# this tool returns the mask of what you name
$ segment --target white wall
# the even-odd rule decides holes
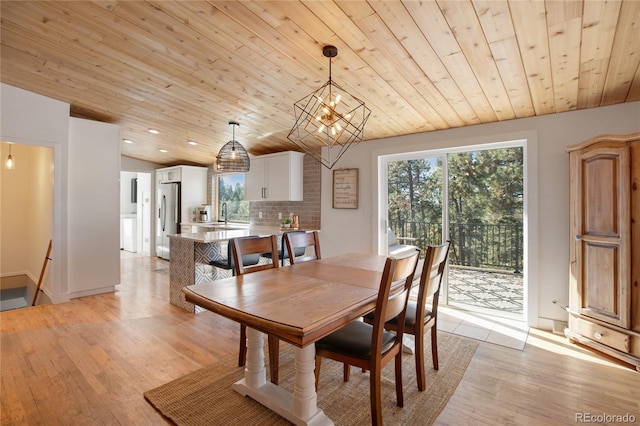
[[[55,167],[53,171],[54,178],[53,193],[53,214],[48,216],[53,218],[53,235],[40,235],[30,250],[43,258],[50,238],[53,238],[53,261],[49,263],[45,290],[54,303],[66,300],[67,272],[67,150],[69,127],[69,104],[39,95],[14,87],[0,83],[0,140],[33,146],[42,146],[52,148]]]
[[[166,166],[161,165],[149,162],[128,157],[124,156],[121,156],[121,171],[138,172],[154,172],[156,169],[166,167]]]
[[[120,195],[120,127],[116,125],[75,118],[71,118],[69,136],[69,217],[69,297],[71,298],[112,291],[115,285],[120,283],[120,207],[118,202]]]
[[[119,126],[69,118],[69,104],[4,84],[0,84],[0,121],[2,125],[0,131],[1,141],[28,145],[49,147],[53,149],[53,236],[43,235],[42,225],[34,225],[34,235],[38,234],[38,243],[33,245],[34,260],[31,264],[40,263],[39,270],[49,239],[53,238],[53,253],[48,272],[52,280],[46,291],[55,304],[74,298],[103,291],[111,291],[119,281],[119,190],[118,181],[120,166],[119,137]],[[51,173],[50,167],[41,162],[41,174]]]
[[[0,197],[1,224],[0,229],[0,275],[7,276],[26,274],[37,284],[49,241],[53,234],[53,149],[13,143],[10,151],[16,163],[16,169],[10,170],[0,169],[1,192]],[[9,143],[2,143],[2,152],[3,164],[9,152]],[[45,289],[50,288],[51,274],[47,273],[43,285]]]
[[[12,170],[4,170],[4,163],[9,152],[9,144],[2,142],[2,160],[3,164],[0,173],[1,192],[0,196],[0,272],[2,276],[8,276],[24,274],[28,273],[28,263],[27,254],[29,249],[28,240],[25,235],[29,225],[26,213],[30,209],[29,202],[30,162],[28,155],[29,146],[17,144],[11,146],[12,157],[16,159],[16,168]]]
[[[565,320],[567,314],[551,302],[555,299],[561,302],[568,302],[569,216],[568,190],[569,186],[568,156],[565,151],[565,147],[601,134],[627,134],[640,130],[640,101],[612,106],[447,130],[372,141],[360,144],[348,151],[336,167],[343,168],[360,168],[359,208],[355,210],[333,209],[331,205],[332,172],[323,168],[322,181],[322,211],[321,236],[324,256],[328,256],[357,251],[377,252],[377,156],[385,154],[464,146],[525,138],[531,140],[532,147],[537,155],[537,170],[532,171],[538,181],[528,183],[535,190],[530,196],[533,204],[529,207],[531,214],[537,214],[536,222],[537,234],[530,237],[537,239],[537,249],[530,256],[538,265],[535,271],[530,271],[535,282],[530,284],[536,290],[531,303],[537,306],[537,321],[530,319],[530,325],[550,328],[552,319]]]
[[[43,265],[49,242],[53,238],[54,172],[53,149],[45,147],[29,147],[33,154],[31,158],[31,178],[27,217],[29,222],[28,231],[29,246],[28,259],[29,263],[28,267],[29,275],[33,282],[37,283]],[[43,283],[49,289],[50,275],[46,274]],[[47,262],[47,271],[51,266],[51,262]]]

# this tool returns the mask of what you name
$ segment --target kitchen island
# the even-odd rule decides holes
[[[252,235],[281,235],[283,231],[278,227],[248,227],[244,229],[233,229],[196,233],[185,233],[170,235],[170,303],[192,312],[196,311],[195,306],[185,300],[182,288],[188,286],[231,276],[232,272],[211,266],[210,262],[214,260],[226,259],[228,242],[230,239]],[[278,238],[278,244],[281,245],[281,238]]]

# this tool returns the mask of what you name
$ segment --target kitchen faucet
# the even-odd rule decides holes
[[[228,214],[227,216],[228,210],[227,203],[225,202],[223,202],[221,206],[224,211],[224,222],[226,226],[228,222]]]

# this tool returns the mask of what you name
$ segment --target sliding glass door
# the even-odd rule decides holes
[[[524,311],[523,300],[523,240],[524,194],[523,190],[524,152],[522,143],[483,149],[415,153],[384,157],[382,173],[387,179],[385,199],[387,224],[401,243],[415,245],[421,248],[447,240],[451,242],[448,273],[444,280],[443,303],[467,309],[500,314],[521,319]]]

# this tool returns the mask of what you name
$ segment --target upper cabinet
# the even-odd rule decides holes
[[[297,152],[290,151],[265,155],[251,158],[250,171],[245,174],[245,200],[278,201],[303,201],[303,160],[304,154]]]
[[[182,176],[182,169],[183,168],[180,166],[168,168],[160,169],[156,169],[156,175],[158,183],[164,183],[181,182]]]

